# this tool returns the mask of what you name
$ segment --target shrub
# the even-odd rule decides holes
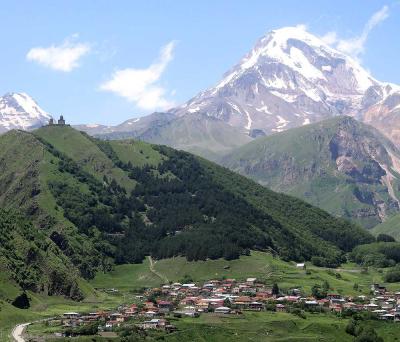
[[[272,294],[274,295],[278,295],[280,292],[278,285],[275,283],[274,282],[272,289]]]
[[[298,308],[294,308],[291,312],[293,314],[303,319],[306,319],[307,318],[305,312],[302,310]]]
[[[349,321],[345,329],[346,333],[349,334],[353,336],[355,336],[356,327],[356,323],[353,319]]]
[[[336,258],[327,258],[323,257],[313,256],[311,259],[312,264],[316,266],[321,267],[335,268],[339,266],[340,266],[341,260],[340,260]]]
[[[399,282],[400,280],[400,270],[393,270],[388,272],[387,272],[385,276],[385,282],[393,283],[395,282]]]
[[[29,298],[26,293],[27,292],[23,292],[22,294],[15,298],[13,302],[12,301],[12,305],[20,309],[27,309],[30,307],[30,303]]]
[[[381,233],[383,234],[379,234],[376,239],[378,243],[379,242],[394,242],[396,241],[395,238],[390,235],[386,234]]]

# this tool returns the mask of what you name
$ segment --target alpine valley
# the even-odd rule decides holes
[[[213,87],[202,92],[184,104],[170,110],[128,120],[116,126],[95,124],[71,126],[62,118],[57,122],[26,93],[8,93],[0,99],[0,340],[23,341],[24,330],[32,340],[118,341],[157,340],[180,341],[314,341],[384,341],[378,336],[398,336],[400,326],[386,320],[400,320],[399,293],[396,283],[400,278],[400,247],[398,225],[400,214],[400,86],[377,81],[353,59],[332,48],[300,26],[275,30],[260,39],[252,50]]]

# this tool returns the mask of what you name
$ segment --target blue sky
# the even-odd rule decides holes
[[[400,84],[400,69],[398,64],[400,53],[400,1],[389,2],[369,0],[349,1],[256,1],[215,1],[209,0],[193,1],[175,0],[151,1],[72,1],[3,1],[0,10],[2,21],[2,51],[0,55],[0,93],[13,92],[25,92],[34,97],[44,110],[56,115],[62,112],[71,123],[91,123],[116,124],[133,117],[140,116],[155,110],[184,102],[200,91],[216,83],[226,71],[251,49],[258,38],[275,28],[305,24],[310,32],[320,36],[330,33],[336,42],[347,43],[347,47],[377,79]],[[374,25],[367,29],[373,15],[377,15]]]

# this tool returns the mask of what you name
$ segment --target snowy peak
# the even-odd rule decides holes
[[[313,82],[318,82],[322,85],[327,83],[339,73],[347,73],[348,83],[347,89],[351,88],[356,93],[360,93],[378,83],[358,63],[349,57],[330,47],[319,38],[307,32],[303,26],[298,26],[294,27],[287,27],[269,32],[268,34],[260,39],[256,45],[232,70],[216,88],[218,89],[227,84],[250,69],[258,69],[266,64],[280,64],[290,69],[308,81]],[[278,82],[269,82],[273,84]]]
[[[271,134],[322,120],[339,115],[347,115],[365,121],[366,112],[369,118],[374,118],[381,113],[387,113],[400,104],[398,100],[398,86],[377,81],[354,59],[329,46],[320,38],[306,31],[304,26],[282,28],[271,31],[259,40],[251,51],[247,54],[231,69],[223,77],[217,85],[202,92],[182,106],[170,111],[178,116],[197,113],[214,117],[223,121],[232,126],[244,129],[251,135],[253,130]],[[378,103],[382,105],[374,107],[372,112],[368,114],[370,108]],[[400,129],[397,133],[400,137]]]
[[[25,93],[8,93],[1,97],[0,98],[0,132],[15,129],[30,130],[41,126],[48,123],[51,115],[44,111],[30,96]]]
[[[295,41],[304,43],[313,48],[321,54],[329,49],[321,40],[305,31],[302,27],[288,27],[272,31],[262,38],[259,41],[251,52],[243,58],[240,64],[241,69],[244,70],[255,66],[263,57],[278,62],[283,63],[305,74],[305,76],[316,79],[323,79],[324,77],[321,71],[309,62],[299,47],[294,43]],[[301,66],[306,66],[303,71]],[[333,50],[328,52],[334,54]]]

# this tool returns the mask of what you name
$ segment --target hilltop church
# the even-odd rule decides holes
[[[64,115],[60,115],[60,117],[56,124],[53,118],[50,118],[48,125],[51,126],[55,125],[64,126],[66,125],[65,120],[63,116]]]

